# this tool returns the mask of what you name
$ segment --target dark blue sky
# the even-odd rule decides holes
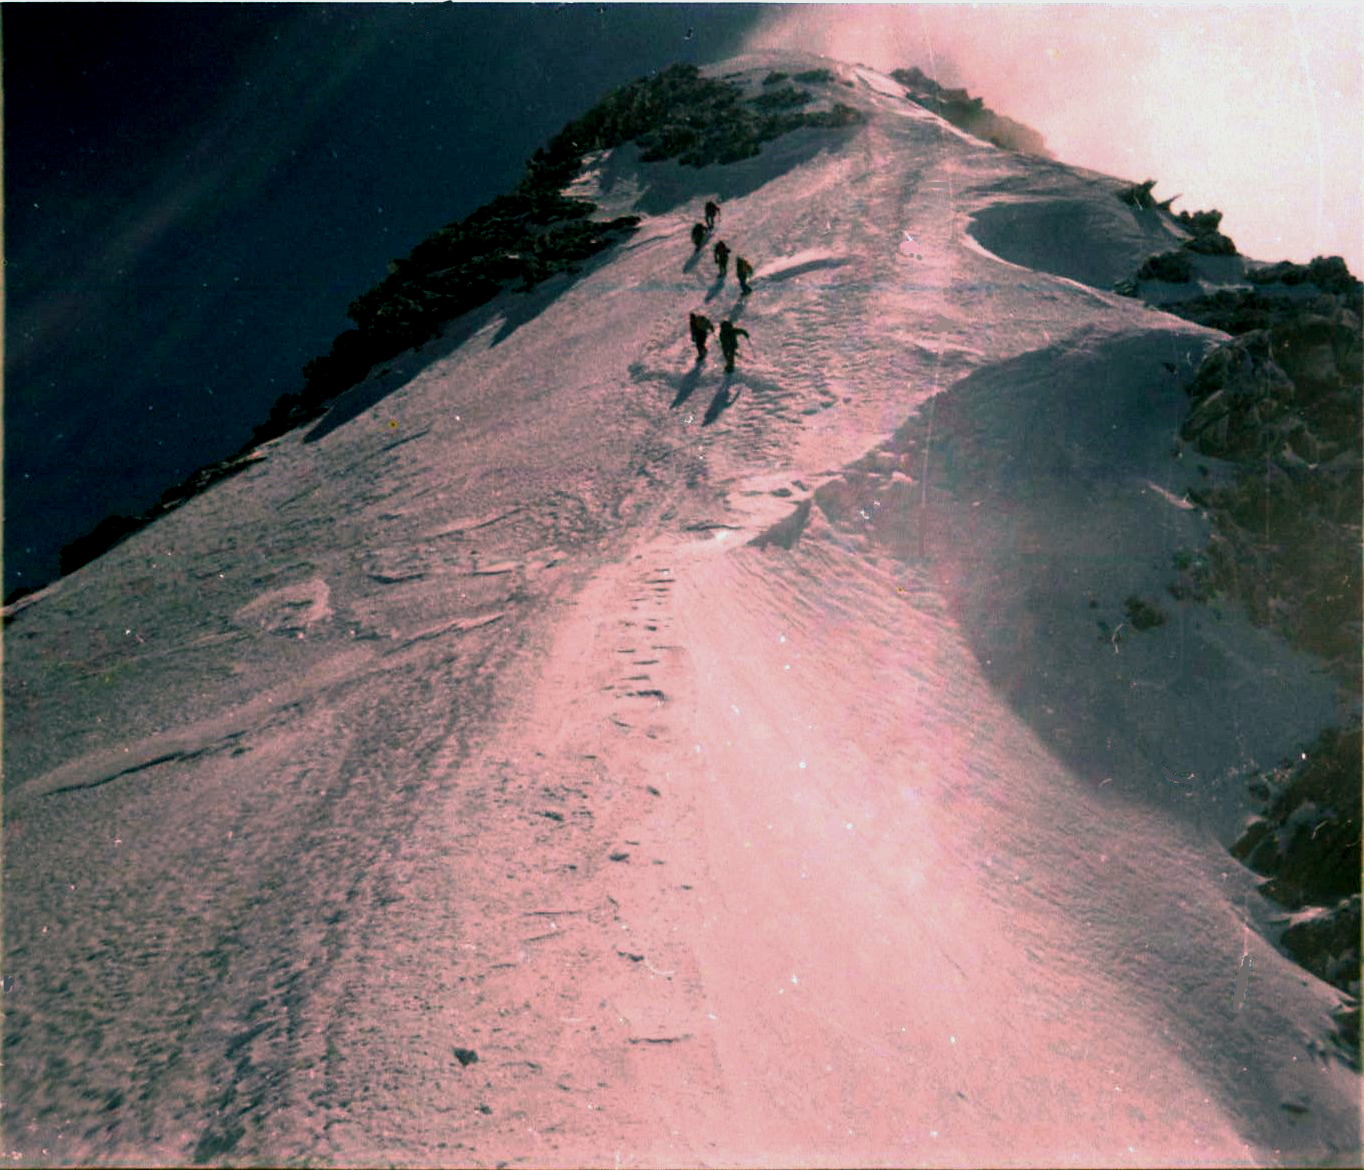
[[[612,87],[679,60],[701,64],[733,54],[765,9],[747,5],[522,5],[12,4],[4,6],[6,316],[4,589],[41,584],[55,575],[59,549],[112,512],[140,512],[191,471],[240,448],[280,394],[301,388],[301,367],[346,326],[345,307],[423,237],[514,185],[528,154]]]

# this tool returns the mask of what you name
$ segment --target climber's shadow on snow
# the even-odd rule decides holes
[[[699,382],[703,369],[703,364],[697,361],[679,383],[676,395],[670,405],[670,409],[675,409],[687,401]]]
[[[706,411],[701,424],[703,427],[714,423],[724,411],[731,407],[738,400],[742,387],[735,387],[731,394],[731,384],[733,376],[732,372],[727,372],[721,387],[712,399]]]
[[[791,280],[812,272],[836,269],[852,264],[854,258],[845,256],[825,255],[790,263],[779,260],[763,269],[762,281],[767,284],[775,284]]]
[[[709,303],[719,296],[723,290],[725,285],[725,275],[718,275],[709,287],[705,296],[705,302]]]

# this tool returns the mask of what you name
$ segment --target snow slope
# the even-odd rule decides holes
[[[1319,668],[1228,610],[1171,600],[1172,556],[1206,537],[1183,492],[1200,474],[1176,443],[1186,373],[1220,336],[1104,290],[1170,241],[1166,227],[1115,198],[1123,182],[982,145],[901,97],[886,77],[826,61],[763,54],[714,67],[756,88],[769,69],[833,68],[833,97],[867,113],[865,126],[790,134],[745,163],[699,169],[640,163],[632,146],[592,159],[573,189],[642,228],[579,278],[500,298],[348,392],[321,423],[268,444],[263,458],[21,607],[5,631],[5,1151],[17,1163],[990,1165],[1343,1164],[1359,1158],[1358,1077],[1330,1053],[1334,990],[1294,967],[1261,938],[1273,912],[1225,849],[1245,817],[1238,770],[1272,763],[1337,718],[1346,701]],[[692,254],[688,231],[708,197],[723,203],[717,234],[758,268],[750,298]],[[689,309],[748,328],[735,373],[692,361]],[[1133,630],[1127,598],[1159,605],[1165,624]]]

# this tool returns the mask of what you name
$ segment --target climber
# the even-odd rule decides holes
[[[728,260],[731,251],[722,239],[716,243],[713,250],[714,258],[716,262],[721,280],[726,276]]]
[[[701,362],[706,356],[707,337],[714,329],[713,323],[706,316],[691,312],[690,317],[690,329],[692,342],[697,347],[697,363]]]
[[[698,251],[702,248],[707,236],[707,229],[702,223],[695,223],[691,230],[691,237],[694,247],[694,251]]]
[[[753,273],[753,267],[744,257],[736,257],[736,274],[744,296],[751,292],[749,281]]]
[[[704,211],[707,229],[713,229],[715,222],[720,210],[718,205],[713,201],[707,201],[704,207]]]
[[[727,372],[733,371],[735,358],[738,350],[738,339],[740,335],[748,339],[749,335],[745,329],[736,327],[728,319],[721,323],[719,330],[720,343],[725,359],[725,368]]]

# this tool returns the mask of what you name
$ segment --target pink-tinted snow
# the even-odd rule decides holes
[[[1166,246],[1168,230],[1117,200],[1120,181],[996,150],[946,126],[867,70],[785,55],[719,65],[756,88],[770,67],[835,69],[832,97],[865,111],[865,127],[799,132],[728,168],[639,163],[633,146],[593,159],[575,188],[616,214],[641,209],[641,231],[581,278],[502,298],[350,392],[351,421],[274,440],[260,460],[27,604],[6,631],[6,1156],[18,1163],[525,1165],[1190,1165],[1348,1163],[1358,1151],[1358,1076],[1329,1053],[1335,991],[1288,962],[1261,937],[1273,912],[1226,850],[1246,811],[1239,771],[1273,763],[1335,718],[1341,698],[1322,672],[1235,612],[1171,599],[1172,556],[1208,539],[1184,492],[1200,473],[1176,442],[1186,374],[1218,336],[1107,291],[1101,279]],[[751,297],[691,257],[690,226],[719,197],[719,234],[757,267]],[[733,376],[693,359],[688,311],[748,328]],[[1158,603],[1167,622],[1144,632],[1123,626],[1129,595]]]

